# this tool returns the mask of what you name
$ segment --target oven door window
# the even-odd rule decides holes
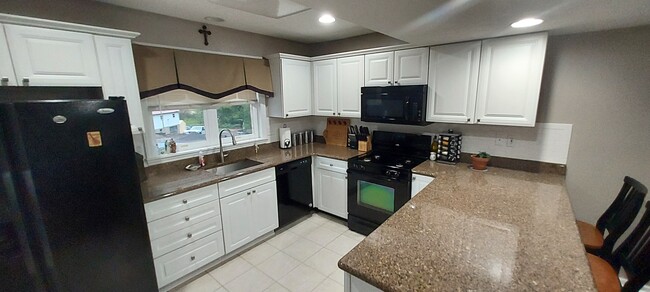
[[[357,189],[357,203],[362,206],[377,210],[389,214],[393,214],[395,210],[395,189],[385,186],[361,180],[359,179]]]

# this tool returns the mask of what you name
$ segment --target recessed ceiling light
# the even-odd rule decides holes
[[[328,14],[324,14],[319,18],[319,22],[323,23],[328,24],[335,22],[335,18],[332,15]]]
[[[208,16],[209,17],[205,17],[204,19],[209,22],[215,23],[224,22],[225,20],[223,18]]]
[[[530,18],[525,18],[511,24],[511,27],[516,28],[522,28],[534,26],[541,24],[543,21],[542,19]]]

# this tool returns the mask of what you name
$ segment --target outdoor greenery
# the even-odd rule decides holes
[[[191,109],[187,109],[189,110],[180,110],[180,118],[185,122],[187,126],[204,125],[204,119],[203,110]]]
[[[248,133],[252,129],[251,122],[251,118],[250,105],[246,104],[241,105],[222,106],[217,109],[218,124],[220,129],[241,129]]]

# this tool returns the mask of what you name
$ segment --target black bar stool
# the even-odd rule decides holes
[[[596,226],[590,224],[582,221],[576,221],[582,242],[584,244],[587,251],[609,261],[611,257],[612,250],[616,242],[633,222],[643,204],[644,199],[647,193],[647,188],[642,184],[633,178],[626,176],[624,179],[624,183],[619,193],[613,202],[598,220]],[[607,230],[607,237],[603,236]]]
[[[650,279],[650,201],[646,205],[646,210],[641,220],[632,232],[614,252],[611,258],[611,265],[603,259],[591,254],[587,254],[588,261],[598,290],[601,292],[608,291],[639,291]],[[622,289],[618,277],[618,272],[622,267],[625,272],[628,279]]]

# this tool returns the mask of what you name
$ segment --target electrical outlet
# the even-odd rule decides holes
[[[509,147],[513,147],[514,145],[514,139],[511,137],[509,137],[505,139],[506,141],[506,146]]]

